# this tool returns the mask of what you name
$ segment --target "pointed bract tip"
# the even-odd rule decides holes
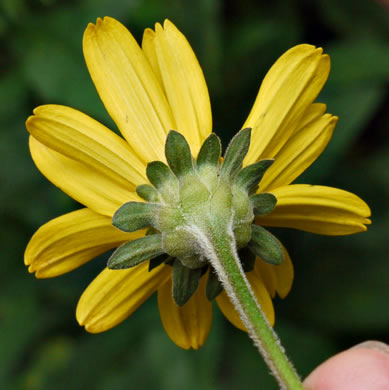
[[[246,127],[248,128],[244,128],[239,131],[243,132],[249,132],[251,135],[252,128],[250,127]]]

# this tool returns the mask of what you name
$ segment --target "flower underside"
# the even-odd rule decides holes
[[[114,252],[107,263],[110,269],[124,269],[132,267],[149,260],[149,271],[162,263],[173,266],[173,294],[176,305],[183,306],[197,289],[201,276],[209,270],[206,291],[207,298],[211,301],[221,293],[223,288],[207,257],[209,248],[204,247],[202,236],[212,234],[215,226],[223,226],[233,233],[241,264],[245,272],[252,271],[257,256],[266,262],[277,265],[282,263],[284,255],[281,245],[273,235],[260,226],[253,224],[255,216],[266,215],[274,209],[277,199],[272,193],[256,193],[261,179],[274,160],[266,159],[242,168],[242,164],[250,145],[251,129],[247,128],[239,132],[232,140],[221,160],[221,141],[215,134],[211,134],[204,142],[196,159],[192,156],[190,147],[183,135],[173,130],[169,132],[165,145],[165,154],[168,165],[160,161],[153,161],[147,165],[146,174],[150,183],[138,186],[136,192],[146,202],[129,202],[120,207],[114,215],[112,221],[113,225],[126,232],[131,232],[148,227],[146,235],[142,238],[125,243]]]

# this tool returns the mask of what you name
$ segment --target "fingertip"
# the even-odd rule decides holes
[[[379,349],[362,345],[350,349],[336,355],[323,363],[312,372],[304,381],[304,385],[307,390],[380,390],[389,389],[389,354]]]

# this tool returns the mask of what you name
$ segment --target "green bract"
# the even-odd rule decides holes
[[[280,264],[284,258],[281,246],[271,234],[261,227],[253,225],[255,215],[263,215],[272,211],[276,204],[276,198],[270,193],[256,193],[260,181],[274,160],[263,160],[242,169],[242,164],[250,146],[251,129],[244,129],[237,133],[230,143],[222,160],[220,139],[213,133],[203,143],[196,161],[193,157],[189,145],[183,135],[175,131],[170,131],[166,139],[165,150],[167,165],[159,161],[153,161],[147,165],[146,174],[151,184],[145,184],[137,187],[137,192],[146,202],[129,202],[120,207],[113,217],[112,224],[125,232],[130,232],[147,227],[151,227],[145,237],[124,244],[115,251],[108,262],[108,267],[112,269],[128,268],[150,259],[150,270],[164,262],[173,266],[173,295],[177,305],[182,306],[187,302],[196,290],[201,276],[209,270],[206,294],[209,300],[213,299],[224,289],[207,259],[210,249],[206,246],[204,238],[218,230],[215,226],[232,232],[244,271],[248,272],[253,269],[256,256],[272,264]]]

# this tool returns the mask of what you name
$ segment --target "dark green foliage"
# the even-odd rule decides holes
[[[190,299],[197,289],[202,272],[202,268],[193,269],[183,266],[180,260],[176,259],[173,266],[173,296],[175,301],[178,306],[182,306]]]
[[[149,202],[156,202],[159,200],[159,196],[157,190],[152,186],[148,184],[143,184],[136,187],[136,191],[139,196],[143,199]]]
[[[274,265],[278,265],[282,263],[284,259],[283,251],[281,246],[277,239],[269,232],[265,229],[260,226],[252,224],[252,236],[250,241],[248,245],[249,249],[257,256],[266,262]]]
[[[258,193],[260,194],[253,195],[250,199],[252,203],[253,207],[254,214],[257,216],[265,215],[269,213],[273,210],[276,205],[277,201],[277,199],[273,194],[269,193]]]
[[[117,270],[131,268],[145,261],[161,255],[163,255],[161,235],[157,234],[153,234],[125,243],[115,250],[109,259],[107,264],[108,268]]]
[[[154,221],[155,213],[159,206],[155,204],[139,202],[128,202],[121,206],[118,210],[114,215],[112,219],[112,224],[121,230],[128,232],[133,232],[140,229],[147,227],[152,226]]]
[[[199,168],[203,165],[211,165],[216,167],[218,165],[221,154],[221,145],[220,138],[213,132],[204,142],[201,148],[196,161]]]
[[[146,170],[146,174],[149,181],[159,190],[165,183],[167,179],[172,181],[176,180],[174,175],[167,165],[159,161],[155,161],[148,163]]]
[[[170,168],[177,177],[187,174],[191,170],[193,170],[192,157],[190,148],[184,136],[177,132],[173,130],[171,130],[168,135],[166,140],[165,147],[165,152],[166,158]]]
[[[224,155],[224,159],[220,171],[221,176],[227,179],[233,179],[236,174],[241,169],[243,161],[249,149],[251,133],[251,129],[247,128],[240,131],[233,137],[228,146]]]
[[[250,165],[242,169],[237,176],[235,180],[236,184],[246,189],[249,194],[250,194],[256,191],[259,184],[263,176],[268,168],[273,164],[274,160],[272,159],[268,159],[266,160],[262,160],[256,163]]]

